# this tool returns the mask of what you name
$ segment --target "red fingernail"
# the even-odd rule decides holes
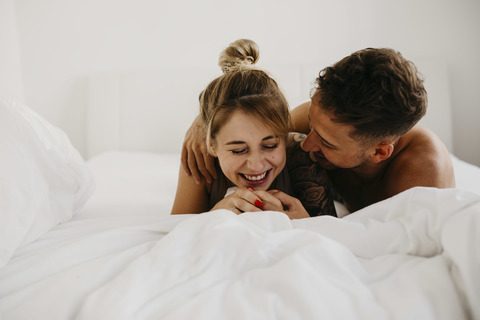
[[[252,191],[254,191],[254,188],[250,186],[247,186],[247,190],[248,189]],[[258,201],[258,200],[257,199],[257,201]]]
[[[264,207],[263,206],[263,204],[260,200],[256,199],[258,200],[255,200],[254,205],[260,208]]]

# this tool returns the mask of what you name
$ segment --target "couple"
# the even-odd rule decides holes
[[[210,83],[200,96],[200,115],[187,133],[181,160],[187,174],[181,171],[172,213],[197,213],[222,208],[236,212],[270,210],[285,212],[291,219],[326,214],[335,214],[332,198],[334,193],[340,197],[348,209],[352,212],[416,186],[444,188],[454,187],[455,181],[449,153],[441,141],[431,131],[414,125],[426,114],[427,94],[413,64],[403,58],[399,53],[389,49],[367,49],[356,52],[320,72],[311,100],[288,113],[288,106],[275,81],[265,72],[253,66],[258,58],[258,47],[251,40],[237,40],[222,53],[219,63],[225,73]],[[292,129],[292,121],[294,130],[309,135],[288,134]],[[232,194],[227,193],[229,187],[237,187]],[[205,178],[200,180],[199,170]]]

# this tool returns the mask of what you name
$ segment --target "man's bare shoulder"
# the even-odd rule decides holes
[[[445,188],[450,188],[455,186],[455,181],[453,167],[450,154],[445,146],[439,138],[431,131],[418,125],[401,138],[398,145],[398,149],[391,160],[385,173],[385,177],[389,186],[390,192],[398,193],[407,189],[418,186]]]

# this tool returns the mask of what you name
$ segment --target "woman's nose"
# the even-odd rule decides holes
[[[248,159],[248,168],[255,172],[260,172],[264,169],[265,165],[265,160],[263,156],[260,152],[252,152]]]

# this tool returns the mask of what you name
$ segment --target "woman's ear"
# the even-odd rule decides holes
[[[214,147],[213,143],[210,143],[208,150],[207,150],[213,157],[217,157],[217,153],[215,149],[215,145]]]
[[[394,144],[391,142],[381,142],[375,146],[375,151],[373,155],[371,157],[371,161],[375,163],[378,163],[389,158],[392,154],[394,150]]]
[[[214,157],[217,157],[217,154],[215,148],[215,140],[210,138],[207,135],[206,142],[207,152]]]

